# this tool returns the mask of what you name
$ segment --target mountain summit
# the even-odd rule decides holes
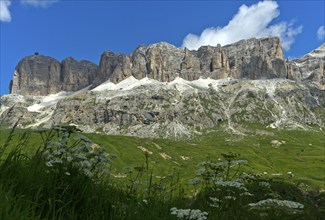
[[[0,97],[0,124],[11,126],[18,122],[19,127],[48,127],[59,124],[74,124],[86,132],[103,132],[107,134],[130,135],[146,137],[161,137],[186,138],[219,127],[237,134],[245,134],[244,124],[261,124],[269,128],[282,129],[311,129],[325,126],[325,94],[324,65],[325,61],[324,44],[301,58],[292,60],[285,60],[283,54],[279,38],[270,36],[270,38],[242,40],[236,43],[224,46],[202,46],[197,51],[177,48],[167,43],[159,43],[146,46],[140,46],[130,55],[114,53],[109,51],[102,53],[99,65],[86,61],[77,61],[70,57],[60,62],[50,57],[39,55],[28,56],[21,60],[16,67],[11,87],[11,94]]]
[[[77,91],[90,85],[94,87],[108,80],[114,83],[118,83],[131,76],[137,79],[141,79],[146,77],[162,82],[169,82],[178,77],[191,81],[201,78],[221,79],[229,77],[236,79],[261,79],[284,78],[301,81],[309,81],[324,89],[324,45],[300,59],[285,62],[279,38],[272,37],[270,38],[242,40],[236,43],[222,47],[202,46],[197,51],[177,48],[172,45],[163,42],[146,46],[140,46],[130,55],[108,52],[102,53],[99,65],[86,61],[77,61],[70,57],[60,62],[51,57],[40,55],[29,56],[22,59],[16,67],[11,87],[11,93],[26,95],[46,95],[53,94],[63,91]]]

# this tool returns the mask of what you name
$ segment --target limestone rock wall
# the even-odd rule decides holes
[[[230,77],[237,79],[261,79],[286,78],[295,80],[312,82],[321,88],[325,88],[324,66],[325,60],[325,44],[316,50],[299,59],[285,62],[280,40],[277,36],[267,38],[242,40],[226,46],[202,46],[197,51],[180,48],[163,42],[146,46],[139,46],[131,55],[109,52],[104,52],[101,56],[99,65],[86,61],[77,61],[70,57],[60,62],[50,57],[39,55],[29,56],[22,59],[16,67],[11,87],[11,93],[26,95],[46,95],[56,93],[60,91],[76,91],[90,85],[94,87],[108,80],[114,83],[118,83],[131,76],[140,79],[146,77],[163,82],[169,82],[178,77],[191,81],[201,78],[220,79]]]
[[[11,93],[23,95],[32,95],[41,96],[58,93],[63,90],[66,91],[76,91],[90,85],[97,76],[98,74],[98,66],[95,64],[88,61],[81,61],[79,62],[70,57],[65,59],[61,63],[55,59],[47,56],[39,55],[34,55],[32,56],[27,56],[20,61],[16,67],[10,89]]]
[[[116,84],[131,75],[138,79],[146,77],[165,82],[171,81],[178,77],[188,80],[195,80],[201,77],[217,79],[229,77],[255,79],[267,78],[286,77],[286,69],[281,46],[279,38],[275,38],[255,39],[243,40],[236,43],[222,47],[203,46],[196,51],[191,51],[186,48],[181,49],[164,42],[151,45],[138,47],[131,55],[117,54],[110,52],[103,53],[101,57],[99,75],[100,81],[110,80]]]
[[[301,58],[291,60],[286,63],[287,72],[288,78],[293,80],[300,81],[306,81],[306,82],[315,84],[321,89],[325,89],[325,43],[323,43],[320,47],[307,54]]]
[[[60,63],[53,58],[46,56],[36,55],[26,57],[19,62],[15,69],[11,91],[13,93],[24,95],[44,95],[61,91],[60,72]]]

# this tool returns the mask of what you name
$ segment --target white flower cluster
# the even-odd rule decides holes
[[[260,207],[270,206],[279,207],[287,208],[292,209],[303,209],[304,207],[304,205],[300,203],[288,200],[269,199],[268,199],[264,200],[262,200],[256,203],[250,203],[249,206],[257,208]]]
[[[214,197],[210,197],[211,203],[208,204],[212,207],[218,208],[221,201],[220,200],[220,199]]]
[[[70,134],[67,130],[61,129],[58,133],[58,139],[55,141],[49,141],[46,145],[43,154],[45,160],[45,164],[53,171],[57,171],[62,168],[66,175],[71,175],[69,171],[70,167],[76,168],[82,172],[88,177],[92,177],[99,174],[108,173],[108,170],[104,169],[108,166],[109,159],[102,148],[101,148],[86,137],[82,135],[77,136],[74,143],[69,143]]]
[[[245,193],[241,193],[240,196],[255,196],[249,192],[243,192]]]
[[[293,178],[294,177],[294,173],[290,172],[287,172],[288,178]]]
[[[228,200],[236,200],[236,197],[232,196],[225,196],[224,198]]]
[[[231,161],[232,164],[237,165],[243,164],[247,164],[249,162],[246,160],[235,160]]]
[[[226,161],[214,163],[210,161],[206,161],[199,163],[199,166],[212,166],[216,167],[221,166],[226,166],[230,163],[227,161]],[[246,160],[233,160],[229,162],[234,165],[246,164],[249,162]]]
[[[270,183],[263,181],[261,182],[259,182],[259,186],[265,187],[266,188],[270,188]]]
[[[178,209],[175,207],[174,207],[170,209],[172,215],[176,215],[177,218],[182,219],[199,220],[205,220],[207,219],[208,213],[204,211],[191,209]]]
[[[232,187],[237,188],[242,190],[247,191],[247,188],[246,188],[244,183],[243,182],[235,181],[224,181],[222,180],[218,179],[214,181],[214,184],[217,186],[228,187]]]

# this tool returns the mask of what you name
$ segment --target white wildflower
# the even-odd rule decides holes
[[[175,207],[174,207],[170,209],[172,215],[176,215],[176,217],[182,219],[182,218],[186,219],[195,220],[206,220],[208,215],[208,213],[200,210],[182,209],[178,209]]]
[[[240,196],[252,196],[254,195],[248,192],[243,192],[245,193],[241,193]]]
[[[290,172],[287,172],[288,178],[293,178],[294,177],[294,173]]]
[[[279,207],[294,209],[303,209],[304,207],[304,205],[300,203],[288,200],[269,199],[268,199],[264,200],[262,200],[256,203],[250,203],[249,206],[254,207],[268,206]]]
[[[232,187],[240,189],[247,191],[246,186],[245,188],[244,183],[237,181],[230,181],[216,180],[214,183],[215,185],[225,187]]]
[[[235,160],[230,163],[237,165],[242,164],[246,164],[249,162],[246,160]]]
[[[228,200],[236,200],[236,197],[230,196],[225,196],[224,198]]]
[[[219,199],[214,197],[210,197],[211,203],[208,204],[212,207],[218,208],[219,206],[220,200]]]
[[[265,187],[266,188],[270,188],[270,183],[263,181],[261,182],[259,182],[259,186]]]
[[[54,167],[53,166],[52,162],[54,161],[48,161],[44,164],[46,164],[46,166],[50,167]]]

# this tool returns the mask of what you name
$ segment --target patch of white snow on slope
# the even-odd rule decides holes
[[[114,91],[121,91],[130,90],[137,87],[145,85],[158,84],[162,84],[162,83],[153,79],[146,77],[139,80],[135,78],[132,76],[131,76],[116,84],[113,83],[109,80],[103,83],[90,91],[93,91],[98,92],[107,90]]]
[[[133,81],[135,82],[123,89],[126,90],[130,90],[137,87],[145,85],[154,84],[160,84],[160,82],[156,81],[156,80],[145,77],[145,78],[140,79],[142,80]]]
[[[70,94],[64,91],[62,91],[60,92],[55,94],[51,94],[47,96],[44,96],[43,100],[39,103],[34,104],[28,107],[27,108],[28,111],[33,112],[37,112],[41,109],[45,107],[50,106],[55,104],[60,100],[67,97]]]
[[[121,91],[130,90],[137,87],[148,85],[156,85],[165,86],[168,88],[174,88],[181,92],[182,92],[188,89],[198,88],[207,89],[211,86],[216,89],[218,89],[217,87],[230,81],[230,78],[224,79],[220,79],[216,80],[208,78],[206,79],[200,78],[193,81],[189,81],[179,77],[176,77],[173,81],[169,82],[162,82],[146,77],[139,80],[131,76],[116,84],[113,83],[109,80],[101,84],[95,88],[90,91],[100,92],[105,90],[114,91]]]
[[[58,102],[59,101],[65,98],[72,96],[88,91],[91,86],[91,85],[88,86],[75,92],[70,92],[62,91],[58,93],[54,94],[51,94],[47,96],[40,96],[38,97],[42,99],[41,100],[40,102],[27,107],[27,110],[31,112],[41,112],[40,110],[45,107],[48,107],[57,104]]]
[[[321,58],[325,57],[325,43],[323,43],[320,47],[307,54],[307,56],[315,57],[317,58]]]
[[[97,88],[92,89],[92,91],[100,91],[109,90],[115,87],[115,84],[111,82],[109,80],[105,82],[96,87]]]

